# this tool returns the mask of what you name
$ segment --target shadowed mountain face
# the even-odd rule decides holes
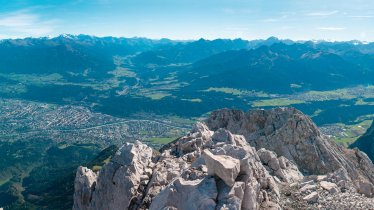
[[[187,78],[193,80],[193,87],[208,88],[214,86],[218,83],[222,86],[243,89],[249,89],[277,93],[291,93],[295,91],[290,84],[304,84],[298,91],[307,90],[323,90],[340,88],[352,85],[368,83],[373,81],[373,70],[369,69],[363,68],[342,58],[340,55],[323,51],[306,44],[300,44],[288,45],[280,43],[269,47],[265,46],[252,50],[229,51],[215,55],[197,62],[191,66],[191,69],[181,74],[181,78]],[[363,55],[355,55],[360,59],[364,59],[363,63],[370,63],[371,59],[366,58],[366,61]]]
[[[372,161],[374,161],[374,121],[371,126],[366,132],[364,135],[363,135],[352,144],[351,143],[350,148],[356,148],[356,147],[367,154]]]

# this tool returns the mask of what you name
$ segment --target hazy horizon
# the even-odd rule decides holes
[[[207,0],[203,1],[189,0],[174,1],[170,0],[139,1],[101,0],[60,0],[54,1],[48,0],[44,1],[36,0],[25,1],[19,0],[10,1],[0,0],[1,5],[0,12],[0,39],[14,38],[54,36],[61,34],[88,34],[100,37],[106,36],[123,37],[145,37],[153,39],[167,38],[174,40],[195,40],[202,38],[210,40],[220,38],[230,39],[241,38],[246,40],[265,39],[272,36],[282,39],[301,40],[314,40],[345,41],[349,40],[374,41],[374,2],[369,0],[343,1],[334,0],[327,2],[320,0],[315,1],[305,0],[289,0],[281,1],[273,0],[264,2],[252,0]]]
[[[82,36],[86,36],[100,38],[110,38],[108,37],[116,38],[121,39],[119,38],[130,39],[141,39],[158,40],[162,40],[164,39],[177,42],[192,42],[200,40],[214,41],[215,40],[236,40],[240,39],[246,41],[262,41],[274,38],[279,40],[282,41],[303,42],[311,42],[309,41],[316,42],[349,42],[358,41],[364,43],[373,43],[374,41],[368,41],[356,39],[346,40],[340,40],[318,39],[313,39],[297,40],[289,38],[281,38],[274,36],[252,39],[248,39],[240,37],[228,38],[211,38],[213,39],[205,38],[201,37],[196,39],[174,39],[166,37],[159,38],[155,38],[140,36],[127,37],[123,36],[113,36],[109,35],[105,36],[101,36],[86,34],[69,34],[64,33],[56,35],[52,36],[51,35],[43,36],[32,36],[18,37],[0,38],[0,41],[5,40],[6,40],[29,39],[27,38],[36,39],[40,39],[44,38],[51,39],[57,38],[63,36],[71,36],[75,37]]]

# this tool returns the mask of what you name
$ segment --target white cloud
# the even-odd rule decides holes
[[[265,22],[269,23],[274,22],[278,22],[279,20],[280,19],[272,18],[269,18],[260,20],[261,22]]]
[[[335,10],[333,11],[324,11],[314,12],[306,14],[308,16],[322,17],[326,17],[334,15],[338,13],[340,11]]]
[[[7,17],[0,18],[0,26],[7,27],[21,27],[30,26],[32,25],[37,21],[38,17],[34,15],[28,14],[14,14]]]
[[[6,13],[0,14],[0,32],[7,34],[17,34],[17,36],[44,36],[49,34],[53,32],[58,22],[59,21],[55,19],[46,21],[41,18],[39,14],[33,13],[32,11],[25,9],[26,10],[14,11],[16,12]]]
[[[354,15],[352,16],[348,16],[351,18],[365,19],[368,18],[374,18],[374,15]]]
[[[288,19],[289,15],[287,14],[282,14],[281,16],[277,17],[268,18],[259,20],[260,22],[271,23],[277,22]]]
[[[320,27],[317,29],[321,30],[332,31],[339,31],[344,30],[347,28],[339,27]]]

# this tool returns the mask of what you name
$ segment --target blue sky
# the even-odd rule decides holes
[[[283,39],[288,38],[296,40],[323,39],[328,40],[356,40],[374,41],[374,0],[369,0],[0,0],[0,38],[54,36],[65,33],[72,34],[86,34],[100,36],[143,37],[153,38],[190,39],[204,38],[208,39],[223,38],[234,38],[255,39],[276,36]]]

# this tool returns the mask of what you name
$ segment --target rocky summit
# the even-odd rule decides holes
[[[204,210],[216,209],[223,210],[290,209],[374,209],[374,166],[367,155],[356,149],[348,149],[336,144],[322,134],[310,118],[294,108],[277,108],[270,110],[252,110],[246,113],[238,110],[225,109],[216,111],[204,122],[199,122],[194,125],[190,133],[165,146],[157,152],[141,142],[127,143],[120,148],[111,160],[97,174],[85,167],[79,167],[75,178],[74,209],[83,209],[114,210],[118,209],[183,210],[199,209]]]

